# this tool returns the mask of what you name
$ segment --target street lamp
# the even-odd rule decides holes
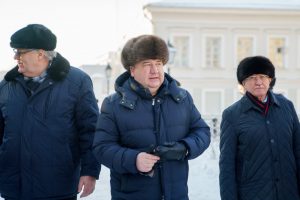
[[[175,47],[170,43],[170,42],[169,40],[167,44],[169,55],[169,57],[167,69],[167,73],[170,74],[171,66],[169,65],[172,65],[174,63],[176,51],[177,51]]]
[[[105,74],[107,81],[107,95],[109,95],[110,85],[110,80],[112,73],[112,68],[108,62],[107,65],[105,69]]]

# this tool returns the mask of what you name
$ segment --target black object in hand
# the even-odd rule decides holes
[[[153,154],[158,156],[163,160],[183,160],[185,157],[187,153],[187,149],[185,145],[183,143],[179,142],[166,142],[162,145],[157,146],[153,151]]]

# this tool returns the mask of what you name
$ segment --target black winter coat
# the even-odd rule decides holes
[[[67,60],[58,54],[48,71],[48,76],[41,84],[34,94],[30,95],[29,89],[26,87],[23,76],[18,71],[18,66],[7,73],[4,80],[0,83],[0,135],[4,136],[0,144],[0,192],[3,197],[10,199],[27,200],[44,199],[52,199],[54,200],[71,197],[77,194],[78,182],[80,175],[86,175],[98,177],[100,168],[91,151],[97,119],[99,111],[93,91],[91,79],[80,70],[70,66]]]
[[[220,174],[219,178],[220,182],[220,191],[222,200],[300,200],[299,186],[300,176],[300,134],[299,121],[292,103],[283,96],[269,92],[270,106],[266,117],[259,108],[254,105],[246,95],[240,100],[225,110],[223,114],[221,125],[220,152]]]
[[[210,140],[210,133],[209,128],[194,105],[191,97],[187,91],[178,87],[176,81],[166,74],[164,82],[156,96],[152,97],[148,90],[144,90],[138,83],[131,78],[129,73],[127,71],[116,80],[116,94],[108,97],[103,102],[97,130],[94,143],[94,151],[99,161],[110,169],[111,173],[111,194],[113,200],[158,200],[164,198],[164,200],[188,200],[188,189],[187,185],[188,175],[188,159],[192,159],[198,157],[209,146]],[[170,141],[182,141],[187,145],[189,153],[187,159],[182,161],[168,161],[157,164],[154,168],[154,177],[145,176],[140,174],[136,167],[136,157],[141,152],[149,150],[151,146],[155,146]]]

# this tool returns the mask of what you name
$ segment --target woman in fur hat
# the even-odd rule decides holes
[[[122,63],[127,71],[118,77],[115,84],[116,93],[106,98],[103,103],[94,142],[94,152],[99,161],[111,170],[111,194],[113,200],[157,200],[161,199],[168,200],[188,200],[188,189],[187,185],[188,175],[188,160],[196,158],[203,153],[210,143],[210,132],[209,128],[194,105],[191,95],[185,90],[179,87],[178,82],[164,72],[164,66],[168,60],[168,51],[166,43],[159,37],[151,35],[142,35],[128,41],[123,48],[121,57]]]
[[[247,57],[241,61],[237,69],[237,77],[238,81],[245,89],[245,94],[240,100],[224,110],[221,125],[220,148],[220,175],[219,177],[220,185],[221,200],[286,200],[291,199],[296,200],[300,200],[300,132],[299,121],[293,103],[280,94],[274,94],[271,89],[275,83],[275,68],[269,59],[261,56]]]

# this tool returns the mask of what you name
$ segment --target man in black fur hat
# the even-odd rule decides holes
[[[282,95],[273,93],[272,88],[275,83],[275,68],[268,58],[261,56],[254,56],[243,59],[238,66],[237,71],[237,76],[238,82],[245,88],[245,94],[240,100],[229,107],[223,113],[221,125],[220,148],[220,159],[219,163],[220,167],[220,191],[222,200],[252,200],[256,199],[271,200],[288,200],[286,199],[300,200],[300,195],[299,191],[300,185],[300,127],[298,118],[292,102],[287,99]]]
[[[124,46],[121,57],[122,63],[127,71],[118,77],[115,84],[116,93],[106,98],[102,105],[94,143],[94,151],[97,159],[111,170],[111,191],[112,199],[133,200],[188,200],[188,160],[196,158],[203,153],[210,143],[210,131],[193,102],[191,95],[185,90],[179,87],[178,82],[164,72],[164,66],[168,61],[168,50],[165,41],[155,35],[143,35],[130,39]]]
[[[99,175],[100,167],[93,155],[91,150],[98,113],[98,107],[94,94],[90,77],[79,69],[72,67],[66,59],[54,50],[56,46],[56,36],[45,26],[38,24],[31,24],[13,33],[10,44],[15,53],[14,58],[18,65],[8,72],[0,85],[0,195],[7,200],[17,199],[22,200],[45,199],[58,200],[72,200],[77,199],[77,193],[81,193],[82,198],[92,193],[95,187],[95,182]]]

